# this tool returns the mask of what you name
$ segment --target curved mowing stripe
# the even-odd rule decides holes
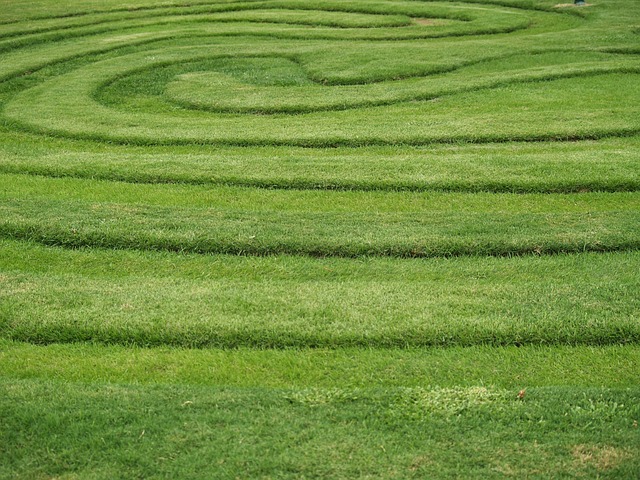
[[[76,203],[126,205],[134,209],[147,207],[205,209],[219,211],[308,214],[325,213],[329,215],[342,213],[365,214],[415,214],[419,215],[442,214],[584,214],[613,212],[637,212],[640,208],[640,192],[605,193],[601,192],[579,192],[571,195],[557,194],[500,194],[481,192],[472,194],[448,192],[342,191],[310,191],[302,192],[272,189],[259,189],[228,186],[131,184],[118,182],[63,178],[56,179],[25,175],[0,175],[0,183],[4,185],[0,193],[0,199],[4,201],[23,201],[27,199],[32,202],[65,201]]]
[[[468,13],[459,7],[436,3],[421,5],[411,2],[389,4],[381,8],[368,8],[365,2],[321,2],[317,4],[290,1],[286,2],[256,2],[196,7],[146,9],[135,11],[101,13],[79,18],[45,19],[7,25],[0,29],[0,51],[19,50],[20,56],[10,55],[3,63],[5,68],[29,56],[28,52],[20,51],[22,47],[37,46],[42,52],[38,61],[53,55],[60,59],[65,57],[55,50],[47,55],[46,43],[72,39],[83,44],[82,37],[94,36],[110,32],[126,32],[136,35],[136,30],[171,26],[171,36],[193,36],[197,32],[208,35],[262,35],[280,38],[352,40],[356,39],[377,40],[422,38],[503,32],[524,28],[534,21],[538,24],[550,23],[559,29],[567,19],[563,16],[530,12],[525,15],[519,10],[494,9],[490,12],[470,9]],[[426,27],[410,18],[413,17],[436,19]],[[301,22],[314,28],[301,28],[295,24]],[[403,28],[379,28],[389,24]],[[0,78],[6,78],[0,66]],[[233,22],[230,28],[225,26],[225,22]],[[255,25],[247,22],[259,22],[257,31]],[[342,27],[345,31],[341,32],[334,27]],[[351,26],[360,26],[365,28],[347,28]],[[211,28],[211,23],[216,23],[215,28]],[[32,71],[35,67],[31,65],[28,69]],[[274,23],[283,25],[274,27]]]
[[[636,478],[638,389],[620,389],[637,383],[640,337],[640,67],[637,1],[609,0],[586,7],[554,6],[550,0],[407,1],[403,0],[103,0],[15,0],[3,2],[0,23],[0,394],[4,445],[0,449],[0,477],[184,477],[204,471],[253,477],[471,477],[553,475]],[[111,382],[146,383],[136,388]]]
[[[6,238],[28,239],[55,245],[148,249],[207,253],[268,254],[283,253],[328,256],[386,255],[408,257],[475,254],[504,255],[510,254],[621,250],[638,248],[639,197],[637,193],[589,193],[569,195],[461,194],[450,193],[275,191],[228,187],[145,185],[4,175],[0,177],[6,186],[0,194],[0,234]]]
[[[435,30],[434,36],[505,32],[535,24],[535,28],[562,29],[569,16],[495,6],[485,7],[437,2],[422,4],[411,2],[306,2],[291,0],[190,6],[186,8],[167,6],[130,12],[114,11],[95,15],[93,26],[90,18],[38,20],[36,25],[13,23],[7,26],[6,36],[20,41],[22,32],[34,39],[32,45],[1,56],[8,70],[0,74],[6,79],[91,52],[104,52],[124,44],[142,47],[141,53],[96,62],[61,75],[18,94],[5,106],[4,113],[12,125],[39,131],[95,140],[150,144],[207,143],[309,145],[426,143],[461,140],[472,141],[554,138],[597,138],[609,135],[627,135],[637,127],[624,122],[604,129],[589,125],[577,132],[569,126],[543,135],[533,132],[509,132],[495,137],[484,132],[456,132],[457,127],[445,124],[440,128],[453,133],[422,133],[432,125],[423,118],[433,112],[419,113],[397,103],[501,85],[507,77],[490,75],[467,82],[455,77],[447,88],[433,88],[440,81],[423,78],[372,85],[348,86],[344,84],[368,81],[363,71],[350,79],[340,77],[339,69],[324,67],[324,75],[317,70],[317,61],[327,55],[326,42],[292,44],[275,40],[288,32],[310,39],[317,35],[335,34],[337,39],[355,43],[343,52],[348,56],[358,54],[359,29],[374,32],[368,39],[390,39]],[[266,120],[203,116],[195,112],[181,112],[170,106],[159,111],[152,105],[140,109],[134,104],[121,113],[97,104],[92,99],[106,85],[141,68],[154,71],[161,67],[214,58],[218,51],[235,58],[239,55],[264,57],[282,55],[298,63],[310,80],[343,84],[332,88],[312,84],[299,92],[265,85],[240,95],[231,94],[232,103],[210,106],[199,98],[221,97],[219,90],[209,91],[212,75],[204,75],[204,89],[196,85],[196,99],[190,84],[172,83],[167,88],[167,98],[186,106],[223,111],[254,112],[293,112],[389,105],[382,115],[366,110],[344,118],[304,118],[304,130],[315,129],[314,139],[302,134],[300,121],[292,118]],[[380,73],[378,80],[437,73],[475,62],[483,47],[471,42],[449,47],[470,57],[465,60],[444,58],[409,67],[414,73],[406,74],[399,63]],[[616,71],[636,71],[632,61],[611,58],[612,64],[580,63],[571,71],[525,71],[506,81],[556,78],[565,76]],[[264,39],[230,49],[222,35],[264,34]],[[183,43],[153,51],[139,45],[168,38],[181,38]],[[426,22],[413,22],[412,18],[439,18],[458,21],[447,34],[447,25],[430,25]],[[55,49],[36,43],[54,38],[37,36],[56,34],[56,24],[64,33]],[[401,132],[380,123],[390,115],[409,128]],[[225,90],[247,90],[224,76],[221,84]],[[251,33],[245,22],[266,22]],[[213,43],[197,42],[200,35],[221,39]],[[111,28],[121,34],[114,36],[94,28]],[[230,131],[244,131],[243,139],[229,137]],[[266,132],[257,136],[245,134],[248,129]],[[399,46],[406,56],[412,47],[408,44]],[[279,98],[282,104],[269,104],[269,98]],[[314,28],[301,29],[293,24],[308,24]],[[338,78],[327,77],[329,71],[338,71]],[[394,56],[384,52],[385,47],[379,51],[389,60]],[[272,22],[283,23],[283,29],[275,28]],[[362,123],[358,130],[344,127]],[[99,42],[113,45],[96,49]],[[508,52],[509,42],[499,41]],[[83,128],[77,129],[74,121],[82,122]],[[362,115],[374,121],[363,123]],[[493,131],[500,124],[487,126]],[[611,123],[607,117],[598,122]],[[57,122],[51,121],[54,110]]]
[[[155,207],[143,205],[45,200],[5,200],[0,206],[0,237],[31,240],[53,245],[146,249],[190,252],[268,255],[285,253],[318,256],[337,256],[352,257],[370,255],[417,257],[468,255],[512,255],[516,254],[627,250],[639,248],[638,229],[640,218],[638,211],[613,211],[581,213],[531,213],[521,212],[472,213],[429,212],[425,213],[401,212],[285,212],[205,208]]]
[[[111,13],[6,25],[5,41],[34,41],[1,56],[5,81],[0,88],[2,131],[19,132],[0,152],[0,170],[60,174],[56,169],[75,162],[58,157],[56,168],[46,167],[44,156],[72,148],[78,166],[65,171],[83,177],[94,175],[115,179],[292,188],[386,190],[532,191],[637,190],[632,141],[623,144],[625,159],[614,152],[588,172],[582,156],[537,163],[541,149],[528,159],[518,158],[502,181],[500,168],[505,158],[487,160],[488,153],[452,162],[442,143],[457,143],[462,152],[471,152],[470,143],[543,142],[633,136],[640,132],[638,105],[628,99],[640,96],[638,56],[614,54],[598,29],[592,30],[602,51],[558,43],[570,24],[580,39],[588,20],[563,14],[505,7],[437,2],[306,2],[293,0],[189,6]],[[54,181],[40,191],[13,177],[2,193],[0,235],[58,245],[266,255],[283,253],[325,256],[387,255],[391,256],[514,255],[532,253],[627,250],[638,248],[636,196],[591,196],[588,205],[580,198],[481,195],[420,197],[399,193],[366,197],[363,192],[338,194],[213,188],[203,199],[187,190],[182,204],[168,186],[163,194],[138,184],[125,193],[119,185],[76,184],[78,192]],[[430,22],[413,22],[417,18],[441,18],[451,23],[433,26],[436,37],[450,28],[450,38],[403,40],[396,36],[431,30]],[[187,155],[185,165],[165,168],[157,178],[127,162],[139,161],[134,151],[150,152],[139,160],[154,168],[166,160],[175,166]],[[351,147],[356,153],[321,163],[327,152],[290,147]],[[283,167],[279,156],[263,162],[256,152],[280,145],[293,168]],[[427,153],[443,152],[423,164],[399,145],[422,146]],[[39,138],[43,150],[28,153],[15,147],[16,138]],[[357,163],[367,152],[353,147],[388,146],[389,159],[383,148],[362,168]],[[238,146],[235,158],[219,162],[220,146]],[[118,148],[112,144],[152,146],[165,155],[157,158],[151,149]],[[106,152],[109,164],[100,171],[95,149]],[[492,22],[496,34],[470,35]],[[37,43],[53,34],[63,35],[52,46]],[[199,152],[200,171],[192,171],[193,152]],[[622,170],[605,168],[613,157]],[[424,175],[438,162],[441,170]],[[111,160],[126,150],[118,165]],[[349,160],[351,167],[333,168]],[[412,159],[397,158],[404,150]]]
[[[44,176],[112,180],[136,183],[215,185],[235,185],[264,188],[330,190],[347,190],[554,193],[601,191],[634,191],[640,189],[640,138],[615,138],[599,141],[539,143],[511,143],[484,145],[441,145],[426,147],[382,147],[315,149],[280,147],[166,147],[138,147],[107,145],[57,139],[46,139],[33,135],[7,131],[0,134],[0,171],[4,173],[25,173]],[[15,185],[20,176],[4,181]]]
[[[78,138],[144,144],[181,144],[200,143],[250,145],[288,145],[311,146],[397,144],[423,144],[460,141],[477,142],[527,140],[598,138],[640,132],[640,120],[637,105],[628,102],[628,98],[640,96],[640,77],[632,74],[611,74],[588,78],[554,80],[541,84],[527,84],[469,93],[459,100],[465,105],[459,118],[451,118],[448,112],[456,106],[456,96],[434,103],[399,104],[387,107],[367,108],[347,112],[313,113],[299,116],[257,117],[215,115],[196,112],[178,112],[170,116],[155,113],[121,112],[105,107],[91,100],[89,95],[104,78],[92,68],[90,74],[79,69],[78,73],[61,76],[17,95],[5,108],[5,116],[18,123],[33,130]],[[103,62],[105,74],[112,75],[122,68],[121,60]],[[524,91],[536,93],[536,97],[523,104],[522,99]],[[541,125],[535,118],[545,114],[549,115],[548,121]],[[572,97],[571,87],[581,83],[582,89]],[[562,110],[569,97],[572,110]]]
[[[0,374],[5,379],[46,379],[55,381],[151,384],[169,384],[271,388],[348,388],[449,387],[488,385],[519,390],[524,386],[530,387],[552,385],[591,386],[595,377],[599,386],[623,388],[637,386],[637,372],[640,367],[640,345],[621,345],[601,347],[561,346],[539,346],[499,347],[485,346],[415,349],[298,349],[276,350],[237,349],[231,350],[169,348],[165,347],[145,348],[80,344],[57,344],[44,346],[0,340],[0,363],[3,367]]]
[[[0,274],[0,334],[5,338],[38,343],[63,343],[85,341],[131,345],[175,345],[197,347],[342,347],[346,346],[391,347],[450,345],[576,344],[593,345],[636,343],[640,340],[638,289],[639,252],[504,258],[407,259],[367,258],[359,260],[292,257],[242,257],[175,255],[164,253],[86,249],[76,251],[3,241],[0,253],[6,260]]]

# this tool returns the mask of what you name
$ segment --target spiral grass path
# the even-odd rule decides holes
[[[0,478],[442,478],[565,477],[637,478],[640,471],[639,396],[640,346],[640,8],[633,2],[613,0],[584,7],[564,6],[545,0],[464,1],[336,0],[53,2],[0,1],[0,463]]]

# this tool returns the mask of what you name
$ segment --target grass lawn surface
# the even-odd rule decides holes
[[[618,0],[576,6],[545,0],[198,0],[186,1],[0,0],[0,479],[255,478],[639,478],[640,467],[640,3]]]

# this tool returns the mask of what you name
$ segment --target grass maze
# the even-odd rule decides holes
[[[4,2],[0,21],[0,410],[3,414],[0,477],[68,476],[72,478],[200,478],[204,470],[216,477],[486,477],[559,475],[634,478],[640,470],[638,419],[640,216],[640,47],[638,7],[618,0],[581,8],[540,0],[492,2],[335,1],[102,2]]]

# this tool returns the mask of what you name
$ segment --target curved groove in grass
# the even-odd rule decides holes
[[[402,93],[396,98],[384,100],[373,99],[365,95],[357,95],[368,98],[356,99],[342,97],[329,104],[310,107],[301,105],[295,91],[277,87],[272,91],[259,93],[263,101],[274,97],[281,103],[283,98],[291,102],[284,105],[263,107],[243,106],[242,103],[248,103],[244,97],[253,96],[253,92],[245,92],[249,87],[244,87],[245,91],[240,95],[235,95],[227,105],[220,105],[219,89],[199,94],[200,98],[190,98],[179,92],[169,92],[169,97],[164,99],[172,104],[187,109],[200,110],[213,113],[269,115],[286,114],[304,114],[318,112],[340,111],[361,108],[388,106],[415,101],[434,101],[451,96],[466,93],[479,92],[505,86],[526,83],[545,82],[562,79],[585,78],[616,73],[640,73],[640,67],[625,65],[623,66],[599,66],[585,67],[559,73],[533,73],[519,72],[518,77],[497,79],[478,86],[461,87],[436,93]],[[442,67],[427,74],[433,75],[459,71],[461,67]],[[91,96],[102,104],[100,90],[113,84],[113,80],[97,88]],[[478,62],[471,63],[463,66],[477,65],[495,59],[488,59]],[[303,95],[308,102],[311,92],[305,91]],[[428,75],[409,77],[413,79]],[[507,59],[513,56],[507,56],[500,59]],[[227,85],[221,89],[228,89]],[[382,81],[374,83],[387,83]],[[325,86],[323,90],[330,88]]]
[[[222,114],[209,116],[194,111],[167,113],[118,112],[92,101],[90,94],[110,76],[122,73],[121,59],[116,59],[60,76],[18,94],[5,107],[4,114],[12,121],[29,129],[67,137],[150,145],[155,144],[178,145],[183,144],[328,146],[345,145],[412,145],[449,142],[535,141],[589,139],[633,134],[639,131],[637,109],[626,101],[638,84],[633,74],[602,73],[598,76],[580,77],[580,93],[567,92],[578,81],[564,78],[535,85],[535,91],[544,92],[544,102],[529,101],[523,108],[518,90],[523,88],[521,83],[511,90],[507,86],[452,96],[453,100],[446,98],[442,106],[425,103],[398,103],[388,107],[368,107],[357,111],[321,112],[299,116],[246,119]],[[568,93],[575,104],[573,112],[560,112],[538,133],[532,119],[568,100]],[[486,114],[478,107],[486,95],[492,95],[505,109],[528,110],[501,118]],[[461,95],[469,96],[461,113],[468,120],[462,123],[444,114]],[[168,53],[168,57],[153,61],[161,64],[170,61],[177,53]],[[395,123],[392,127],[387,121],[392,113]],[[70,88],[77,92],[71,99],[68,94]],[[470,128],[469,119],[479,120]],[[423,133],[426,128],[432,130],[427,136]]]
[[[151,252],[49,248],[32,243],[0,242],[0,255],[9,257],[0,275],[0,333],[5,338],[43,344],[86,342],[129,345],[239,348],[299,348],[472,346],[477,345],[605,345],[640,344],[639,305],[637,296],[639,252],[506,258],[471,257],[447,259],[410,259],[366,258],[356,261],[336,258],[318,259],[282,256],[264,258],[186,255]]]
[[[125,7],[119,7],[103,9],[97,8],[86,10],[69,9],[68,11],[53,15],[49,14],[33,16],[29,16],[30,21],[39,21],[74,18],[97,15],[119,13],[129,13],[155,11],[166,9],[209,9],[213,7],[220,8],[222,4],[205,1],[193,1],[187,6],[177,2],[165,2],[160,5],[132,5]],[[463,3],[492,5],[526,11],[553,13],[557,14],[562,13],[572,13],[570,12],[560,12],[556,9],[542,5],[528,4],[523,4],[517,1],[501,0],[465,0]],[[20,8],[18,12],[20,20],[0,20],[0,25],[9,25],[23,22],[24,9]],[[231,8],[238,8],[237,5],[244,2],[230,2]],[[61,4],[57,7],[65,8],[65,4]],[[304,6],[304,3],[299,3],[298,6]],[[47,11],[52,7],[47,6]],[[8,16],[10,12],[6,12]]]
[[[180,175],[105,171],[84,172],[75,170],[63,171],[53,167],[26,165],[17,166],[0,164],[0,174],[17,174],[56,179],[69,179],[112,181],[137,185],[157,185],[226,186],[270,190],[372,192],[406,192],[423,193],[432,192],[455,193],[565,194],[582,193],[619,193],[640,191],[640,180],[631,178],[614,180],[592,179],[585,181],[548,181],[541,183],[493,180],[462,182],[441,180],[428,182],[376,181],[323,180],[313,179],[255,179],[232,176],[213,178],[200,178]]]
[[[410,257],[445,257],[475,255],[504,256],[582,252],[626,251],[640,249],[637,225],[640,219],[634,194],[604,194],[600,200],[592,196],[595,205],[573,206],[572,198],[562,199],[566,211],[552,205],[530,214],[532,199],[513,196],[503,199],[504,207],[491,194],[484,201],[495,200],[482,211],[481,205],[470,204],[462,211],[455,205],[430,208],[438,199],[425,199],[427,210],[421,211],[411,204],[408,211],[370,211],[377,202],[362,202],[361,211],[350,211],[347,206],[361,198],[344,200],[331,209],[327,202],[339,192],[313,200],[307,209],[294,205],[285,210],[279,209],[282,194],[273,191],[274,199],[263,198],[264,209],[249,209],[234,201],[230,191],[222,197],[227,202],[216,207],[183,207],[180,198],[160,200],[164,204],[110,203],[34,198],[30,200],[6,199],[0,205],[0,237],[75,248],[88,247],[265,256],[280,254],[349,258],[369,256]],[[612,195],[625,198],[623,207]],[[217,203],[205,197],[204,203]],[[512,201],[522,205],[518,208]]]
[[[568,193],[584,191],[638,191],[640,182],[640,171],[637,160],[640,150],[640,137],[578,142],[463,145],[444,145],[428,147],[387,147],[316,149],[281,147],[246,148],[242,147],[217,148],[213,153],[209,147],[142,147],[108,146],[68,140],[57,140],[21,133],[4,131],[0,138],[0,146],[4,153],[0,161],[0,169],[3,173],[24,174],[56,178],[94,179],[142,184],[227,185],[273,189],[312,190],[489,192],[522,193]],[[7,185],[15,183],[14,179],[1,182]]]
[[[395,9],[393,14],[402,14],[406,11],[412,15],[427,16],[431,13],[435,16],[447,16],[446,11],[459,12],[451,14],[454,18],[464,11],[464,6],[453,6],[447,3],[433,3],[421,5],[413,3],[400,4],[391,4],[384,7],[368,8],[361,2],[353,2],[349,4],[342,2],[332,4],[328,2],[316,3],[288,1],[290,2],[254,2],[243,5],[233,4],[228,5],[213,4],[195,7],[175,6],[175,8],[164,6],[139,9],[117,9],[109,13],[94,12],[98,17],[95,23],[121,22],[113,27],[113,32],[117,31],[117,26],[121,31],[134,29],[137,21],[139,26],[148,25],[154,21],[159,25],[172,25],[178,27],[180,22],[198,22],[203,15],[216,11],[252,10],[256,8],[294,8],[302,11],[317,8],[330,12],[347,14],[354,13],[371,14],[381,16],[386,14],[385,9]],[[433,33],[438,27],[421,28],[421,33],[411,34],[418,39],[452,34],[469,35],[474,31]],[[56,27],[41,27],[42,34],[52,34],[39,40],[32,38],[33,42],[64,41],[64,37],[53,37],[65,34],[51,30]],[[207,35],[243,35],[255,33],[255,26],[241,32],[220,32],[213,29],[208,29]],[[494,16],[498,13],[494,10],[490,14],[485,34],[499,33],[501,28],[496,28]],[[294,37],[304,39],[310,32],[293,33],[289,35],[284,32],[272,31],[274,37],[289,38]],[[91,23],[73,27],[73,21],[71,25],[62,26],[63,30],[74,29],[91,28]],[[546,12],[545,15],[551,15],[555,22],[567,16]],[[28,25],[27,30],[32,37],[39,35],[33,32],[32,20]],[[472,7],[470,16],[487,14]],[[510,5],[509,9],[517,11],[528,9],[525,5],[522,9],[517,5]],[[79,16],[75,14],[68,16],[63,16],[62,20],[66,22]],[[172,36],[180,35],[179,28],[172,31]],[[110,20],[114,13],[118,13],[119,18]],[[36,66],[32,65],[25,70],[33,71]],[[545,19],[538,19],[537,23],[545,23]],[[376,40],[375,36],[362,39]],[[190,31],[185,35],[193,36],[194,32]],[[354,35],[346,39],[356,40]],[[386,40],[383,35],[377,40]],[[4,64],[9,64],[12,60],[6,60]],[[180,17],[193,17],[180,20]],[[85,35],[80,31],[75,34]],[[20,47],[14,43],[13,48]],[[505,17],[513,16],[505,13]],[[264,35],[270,35],[267,30]],[[321,34],[318,38],[326,37]],[[4,79],[7,75],[0,75]],[[147,13],[156,10],[153,14]],[[29,42],[28,38],[22,41]],[[86,35],[92,35],[89,31]]]
[[[482,12],[471,10],[470,14],[461,13],[456,8],[443,3],[433,3],[426,5],[407,4],[403,6],[390,4],[384,8],[394,10],[390,12],[374,8],[366,8],[367,4],[360,3],[350,6],[344,3],[333,4],[329,2],[313,4],[294,2],[271,2],[267,1],[244,4],[212,5],[205,9],[201,7],[183,7],[179,9],[159,8],[155,13],[123,12],[117,12],[119,18],[109,19],[115,14],[94,14],[99,18],[85,22],[73,22],[58,28],[51,26],[36,28],[31,25],[23,32],[16,29],[4,33],[0,38],[11,38],[23,35],[36,35],[44,33],[54,33],[63,40],[65,31],[69,38],[84,34],[72,31],[107,23],[115,24],[113,30],[131,28],[135,21],[144,21],[155,20],[156,24],[173,24],[203,21],[226,22],[244,22],[269,23],[295,25],[310,25],[317,27],[350,28],[350,39],[359,38],[353,33],[359,28],[403,28],[410,27],[417,32],[403,35],[399,38],[424,38],[454,35],[468,35],[507,32],[527,27],[527,22],[508,26],[496,27],[495,15],[501,15],[500,10],[492,12],[493,18],[491,22],[481,20],[479,26],[472,25],[477,19],[473,15],[482,17]],[[430,27],[434,32],[421,27],[417,28],[409,23],[412,16],[450,19],[471,23],[472,27],[459,31],[445,28],[439,33],[437,25]],[[259,9],[277,12],[319,12],[307,21],[286,20],[286,15],[275,16],[275,18],[261,18],[251,13]],[[405,20],[362,22],[341,21],[340,15],[347,19],[349,15],[368,15],[382,18],[396,16],[404,16]],[[393,31],[389,30],[377,36],[368,35],[360,38],[374,40],[394,39]],[[340,38],[332,34],[318,34],[310,32],[301,36],[312,35],[316,38]],[[335,16],[335,20],[322,21],[322,14]],[[35,44],[38,40],[34,37],[31,41]],[[511,18],[504,13],[504,18]]]

